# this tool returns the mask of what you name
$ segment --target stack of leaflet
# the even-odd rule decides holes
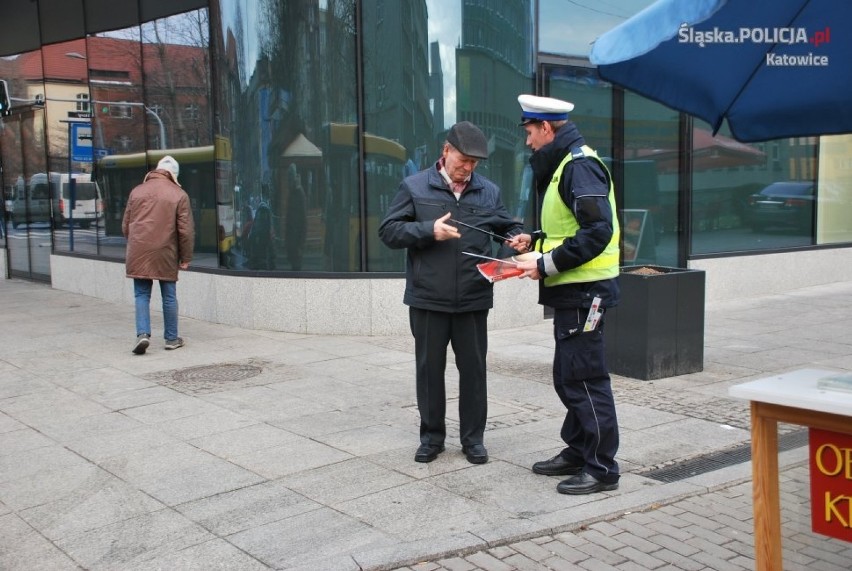
[[[520,276],[525,272],[517,267],[518,262],[526,261],[536,259],[542,255],[537,252],[531,252],[523,254],[519,254],[505,259],[494,258],[468,252],[463,252],[464,254],[484,259],[488,261],[477,264],[477,268],[483,277],[492,283],[506,279]]]

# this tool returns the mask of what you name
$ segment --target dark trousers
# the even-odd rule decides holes
[[[452,344],[459,376],[459,398],[460,442],[465,446],[482,443],[487,416],[486,364],[487,342],[487,310],[458,313],[449,313],[413,308],[409,309],[411,330],[415,340],[416,370],[416,388],[418,408],[421,417],[420,434],[420,443],[442,445],[446,436],[446,408],[445,374],[448,343]]]
[[[554,388],[567,410],[561,431],[561,437],[567,446],[560,454],[573,464],[584,464],[584,471],[604,482],[613,483],[619,480],[619,470],[615,457],[619,444],[618,425],[610,377],[606,366],[603,336],[604,317],[602,316],[595,330],[583,332],[588,309],[556,309],[554,315],[555,353],[553,367]]]

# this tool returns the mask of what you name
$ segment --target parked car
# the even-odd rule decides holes
[[[813,182],[796,182],[791,181],[772,183],[757,193],[750,195],[747,202],[746,215],[749,226],[755,231],[761,231],[767,227],[790,228],[802,231],[809,231],[813,226],[813,222],[815,198],[815,186]]]

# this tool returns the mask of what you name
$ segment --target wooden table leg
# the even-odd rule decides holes
[[[781,545],[780,503],[779,497],[777,420],[761,415],[761,403],[752,401],[751,405],[752,425],[753,502],[755,539],[756,571],[779,571],[783,569]]]

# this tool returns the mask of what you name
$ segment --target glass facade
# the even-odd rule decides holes
[[[587,141],[612,167],[623,231],[623,263],[680,266],[701,257],[814,248],[852,242],[850,136],[739,143],[724,129],[714,135],[704,123],[601,81],[586,57],[593,38],[649,5],[652,0],[616,0],[595,7],[548,0],[211,0],[205,8],[0,58],[0,77],[7,79],[15,113],[0,120],[4,225],[0,243],[8,250],[12,274],[49,278],[49,252],[120,261],[125,255],[120,223],[129,192],[166,153],[181,163],[180,181],[191,199],[197,229],[195,265],[215,272],[282,275],[328,275],[402,272],[405,253],[385,248],[376,230],[402,178],[435,163],[449,126],[466,119],[480,126],[488,138],[490,155],[477,170],[500,185],[507,209],[533,229],[535,208],[516,95],[530,91],[575,102],[572,117]]]

